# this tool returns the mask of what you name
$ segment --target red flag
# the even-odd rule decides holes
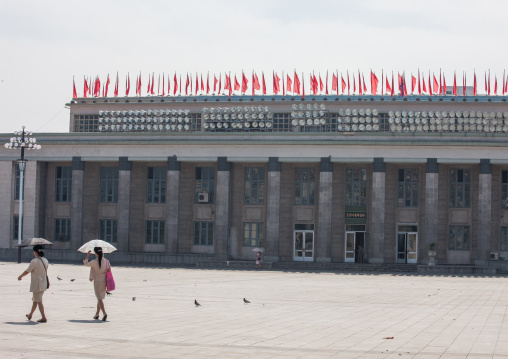
[[[356,92],[356,83],[355,78],[353,73],[353,94],[357,93]],[[349,91],[349,86],[348,89]]]
[[[266,84],[264,76],[264,72],[262,72],[262,76],[263,88],[263,95],[266,95]]]
[[[367,92],[367,88],[365,84],[365,78],[366,77],[362,76],[363,90],[364,94],[365,93]]]
[[[209,73],[207,73],[207,81],[206,94],[208,95],[210,91],[209,80]]]
[[[422,76],[423,91],[424,93],[428,91],[427,90],[424,77]]]
[[[300,81],[296,72],[295,70],[294,77],[294,81],[293,92],[297,94],[300,94]]]
[[[229,77],[226,73],[225,87],[224,88],[225,90],[229,90],[230,80],[229,82]]]
[[[153,96],[154,94],[154,73],[152,73],[152,82],[150,92]]]
[[[199,90],[199,80],[198,75],[196,72],[195,83],[195,94],[196,96]],[[192,94],[192,89],[191,92]]]
[[[477,94],[477,81],[475,71],[474,73],[474,78],[473,91],[473,95],[476,96]]]
[[[323,92],[324,87],[320,74],[319,75],[319,81],[320,91]]]
[[[336,75],[335,76],[335,72],[332,76],[332,91],[338,91],[338,79]]]
[[[130,91],[130,78],[129,73],[126,78],[126,96],[128,96]]]
[[[311,75],[311,88],[314,95],[317,95],[318,89],[319,91],[318,85],[319,87],[317,79],[315,76],[316,75]]]
[[[391,94],[392,93],[392,89],[390,85],[388,77],[386,79],[386,88],[387,92]]]
[[[284,97],[286,93],[285,92],[285,88],[284,75],[284,71],[282,71],[282,76],[281,80],[282,86],[282,93]]]
[[[76,99],[77,97],[77,93],[75,84],[74,77],[73,78],[73,98]]]
[[[302,81],[303,79],[302,86],[302,99],[305,99],[305,95],[304,82],[304,76],[302,72]]]
[[[231,81],[231,77],[229,74],[228,80],[229,84],[228,85],[228,95],[230,99],[233,89],[233,87]],[[236,74],[235,76],[235,83],[236,81]]]
[[[418,71],[418,91],[420,96],[422,94],[421,90],[421,86],[420,77],[419,68]]]
[[[219,75],[219,82],[218,95],[220,95],[221,91],[221,77],[222,77],[220,73]]]
[[[495,82],[494,91],[494,95],[497,95],[497,76],[495,76]]]
[[[327,96],[329,94],[328,91],[328,72],[327,70],[326,79],[326,88],[325,92]]]
[[[235,79],[234,90],[237,91],[240,89],[240,85],[238,81],[237,82],[236,73],[235,75]]]
[[[433,90],[433,92],[439,94],[440,90],[439,92],[440,88],[439,90],[439,85],[435,77],[435,76],[434,74]]]
[[[488,90],[487,83],[487,74],[485,70],[485,92],[486,94]]]
[[[89,87],[86,77],[84,79],[84,98],[87,98],[88,90],[89,92]]]
[[[185,88],[185,94],[188,95],[188,89],[190,82],[189,74],[187,72],[187,76]],[[192,92],[192,89],[191,90]]]
[[[96,97],[100,95],[101,85],[101,83],[99,77],[97,77],[95,83],[95,87],[94,96]]]
[[[488,82],[488,94],[490,97],[490,71],[489,69]]]
[[[214,76],[214,87],[213,91],[215,94],[217,87],[217,85],[218,81],[215,75]]]
[[[411,93],[414,93],[414,90],[416,86],[416,82],[417,82],[416,78],[411,74],[412,82],[412,86]]]
[[[456,78],[456,74],[454,71],[454,78],[453,93],[456,98],[457,96],[457,89]]]
[[[244,73],[242,71],[242,86],[241,91],[244,95],[245,93],[248,88],[248,80]]]
[[[441,95],[443,93],[442,80],[441,70],[440,68],[440,73],[439,78],[440,76],[439,85],[439,94]]]
[[[392,75],[391,90],[391,96],[393,99],[394,93],[394,80],[393,73],[392,71]]]
[[[109,75],[108,73],[108,77],[106,81],[106,88],[105,92],[104,89],[102,92],[104,96],[104,97],[108,97],[109,80]]]
[[[165,96],[165,81],[164,72],[162,78],[163,78],[162,91],[162,96]]]
[[[116,83],[115,81],[114,97],[118,97],[118,93],[119,81],[118,73],[117,71]]]
[[[200,75],[201,79],[201,91],[204,92],[204,84],[202,76],[202,74]]]
[[[341,75],[342,91],[343,95],[345,93],[346,83],[342,76],[342,73]]]
[[[292,87],[292,81],[288,74],[287,75],[287,88],[286,88],[288,92],[293,92]]]
[[[174,93],[175,96],[178,89],[178,85],[176,73],[175,71],[174,80],[174,89],[173,91]]]
[[[259,80],[257,75],[254,71],[253,86],[253,88],[256,90],[260,90],[261,88]]]
[[[273,90],[274,94],[278,94],[278,93],[280,90],[280,85],[279,83],[280,79],[276,73],[274,71],[273,74]]]
[[[375,74],[374,74],[371,69],[371,91],[372,95],[376,96],[377,92],[378,83],[379,83],[378,79]]]
[[[160,73],[158,76],[158,85],[157,90],[158,90],[157,94],[160,95]]]
[[[137,75],[136,78],[136,95],[138,95],[139,91],[138,89],[139,85],[139,75]]]
[[[347,72],[347,81],[348,95],[350,94],[350,83],[348,71]]]
[[[148,76],[149,80],[147,90],[147,94],[150,94],[151,83],[150,80],[151,82],[150,76]]]
[[[447,88],[446,83],[445,76],[443,72],[443,81],[442,94],[445,95],[446,95]]]
[[[463,95],[465,98],[466,94],[466,74],[464,71],[463,76]]]

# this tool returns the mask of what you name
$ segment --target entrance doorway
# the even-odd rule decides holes
[[[346,225],[346,232],[345,255],[345,262],[363,263],[365,259],[366,250],[365,249],[365,225]]]
[[[294,261],[314,261],[313,253],[314,255],[314,225],[300,225],[296,224],[294,232]]]
[[[398,225],[397,242],[397,263],[413,264],[417,264],[417,238],[418,240],[417,226],[413,225]]]

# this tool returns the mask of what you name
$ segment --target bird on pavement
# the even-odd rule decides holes
[[[250,302],[250,301],[244,298],[243,299],[243,300],[245,304],[249,304]]]
[[[135,301],[136,299],[136,297],[134,297],[133,296],[132,301]]]
[[[57,278],[60,282],[62,279],[62,277],[61,279],[58,275]]]
[[[198,307],[202,305],[198,303],[196,299],[194,302],[194,303],[196,307]]]
[[[76,280],[74,279],[69,280],[72,282],[73,282]]]

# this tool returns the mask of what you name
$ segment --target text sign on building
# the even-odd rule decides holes
[[[345,212],[345,218],[366,218],[366,212]]]

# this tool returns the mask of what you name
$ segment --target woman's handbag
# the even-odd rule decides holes
[[[48,289],[50,285],[48,276],[47,275],[47,270],[44,264],[44,263],[40,257],[39,259],[41,260],[41,264],[42,263],[46,273],[47,285],[47,289]]]
[[[115,290],[115,282],[111,271],[111,267],[109,262],[108,260],[108,265],[106,275],[106,277],[107,291],[111,291]]]

